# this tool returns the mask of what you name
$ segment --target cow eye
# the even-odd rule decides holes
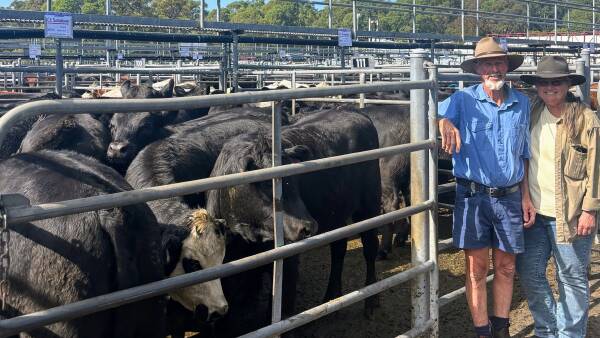
[[[187,258],[183,258],[182,261],[182,265],[185,272],[186,273],[194,272],[195,271],[202,270],[202,267],[200,263],[196,260]]]

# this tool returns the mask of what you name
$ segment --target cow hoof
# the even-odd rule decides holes
[[[387,260],[388,258],[388,252],[385,250],[379,250],[377,256],[377,260]]]

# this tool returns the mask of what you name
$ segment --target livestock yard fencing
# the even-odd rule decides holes
[[[30,206],[29,201],[21,195],[0,195],[1,214],[9,229],[13,224],[127,205],[272,179],[274,199],[275,248],[246,258],[190,273],[25,315],[0,321],[0,337],[5,337],[60,321],[64,321],[160,295],[176,289],[231,275],[274,262],[273,324],[248,334],[244,337],[265,337],[276,336],[412,279],[412,328],[400,337],[415,337],[429,331],[429,337],[438,337],[438,309],[437,222],[437,68],[433,65],[424,63],[425,50],[415,50],[411,55],[410,81],[329,87],[240,93],[208,96],[145,100],[138,99],[97,101],[72,99],[26,103],[13,109],[0,118],[0,144],[4,141],[10,128],[18,121],[39,114],[81,114],[93,111],[99,113],[134,112],[187,109],[213,106],[272,101],[273,167],[254,171],[92,197]],[[300,174],[372,160],[411,151],[411,206],[283,246],[283,224],[280,207],[282,177]],[[286,165],[281,165],[280,115],[277,101],[339,95],[392,91],[402,89],[411,90],[411,143],[378,149]],[[282,259],[376,228],[411,215],[412,268],[286,319],[281,320],[281,281]]]

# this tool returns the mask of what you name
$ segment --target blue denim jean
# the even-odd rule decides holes
[[[527,301],[534,320],[536,337],[564,337],[581,338],[586,336],[589,301],[588,267],[593,239],[592,235],[577,237],[572,243],[556,244],[556,222],[554,218],[536,215],[536,220],[533,226],[525,231],[525,252],[517,256],[516,267]],[[550,256],[553,257],[556,268],[556,277],[559,294],[558,300],[555,299],[546,276],[546,270]]]

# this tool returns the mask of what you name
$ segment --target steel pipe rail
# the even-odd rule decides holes
[[[49,203],[30,206],[22,206],[11,208],[6,208],[7,219],[9,223],[21,223],[106,208],[118,207],[155,200],[178,196],[243,184],[247,184],[277,178],[307,173],[376,159],[401,153],[427,149],[431,147],[433,142],[429,140],[419,142],[383,148],[292,164],[241,173],[203,179],[116,193],[108,195],[102,195],[53,203]]]
[[[427,261],[409,269],[345,295],[310,309],[281,321],[247,334],[241,336],[238,338],[266,338],[282,334],[339,310],[374,295],[408,281],[416,276],[426,273],[432,270],[434,265],[433,261]]]
[[[360,103],[371,104],[392,105],[409,105],[411,101],[407,100],[390,100],[368,99],[355,99],[323,98],[313,98],[309,99],[299,99],[296,101],[309,102],[321,102],[344,103]]]
[[[428,89],[433,87],[433,81],[427,80],[387,83],[385,84],[376,84],[354,85],[318,88],[289,89],[274,91],[266,91],[246,92],[231,94],[223,94],[200,97],[186,97],[148,100],[140,99],[107,99],[100,102],[93,100],[69,99],[54,101],[40,101],[27,103],[12,109],[0,118],[0,144],[2,144],[10,128],[19,120],[34,116],[40,113],[77,114],[93,112],[97,113],[134,112],[188,109],[214,106],[219,105],[230,105],[270,101],[276,101],[305,98],[366,93],[382,91],[393,91],[403,89]]]
[[[462,296],[465,292],[465,287],[461,288],[453,291],[447,294],[440,297],[439,298],[439,307],[441,308],[456,300],[458,297]],[[494,276],[493,274],[486,278],[486,283],[488,283],[493,280]]]
[[[427,210],[432,207],[432,201],[427,201],[421,204],[405,208],[350,225],[274,249],[217,266],[131,288],[57,307],[0,321],[0,336],[4,337],[52,323],[69,320],[112,308],[161,295],[173,290],[219,278],[227,277],[244,271],[265,265],[279,259],[284,259],[325,245],[338,240],[354,236],[360,233]]]

